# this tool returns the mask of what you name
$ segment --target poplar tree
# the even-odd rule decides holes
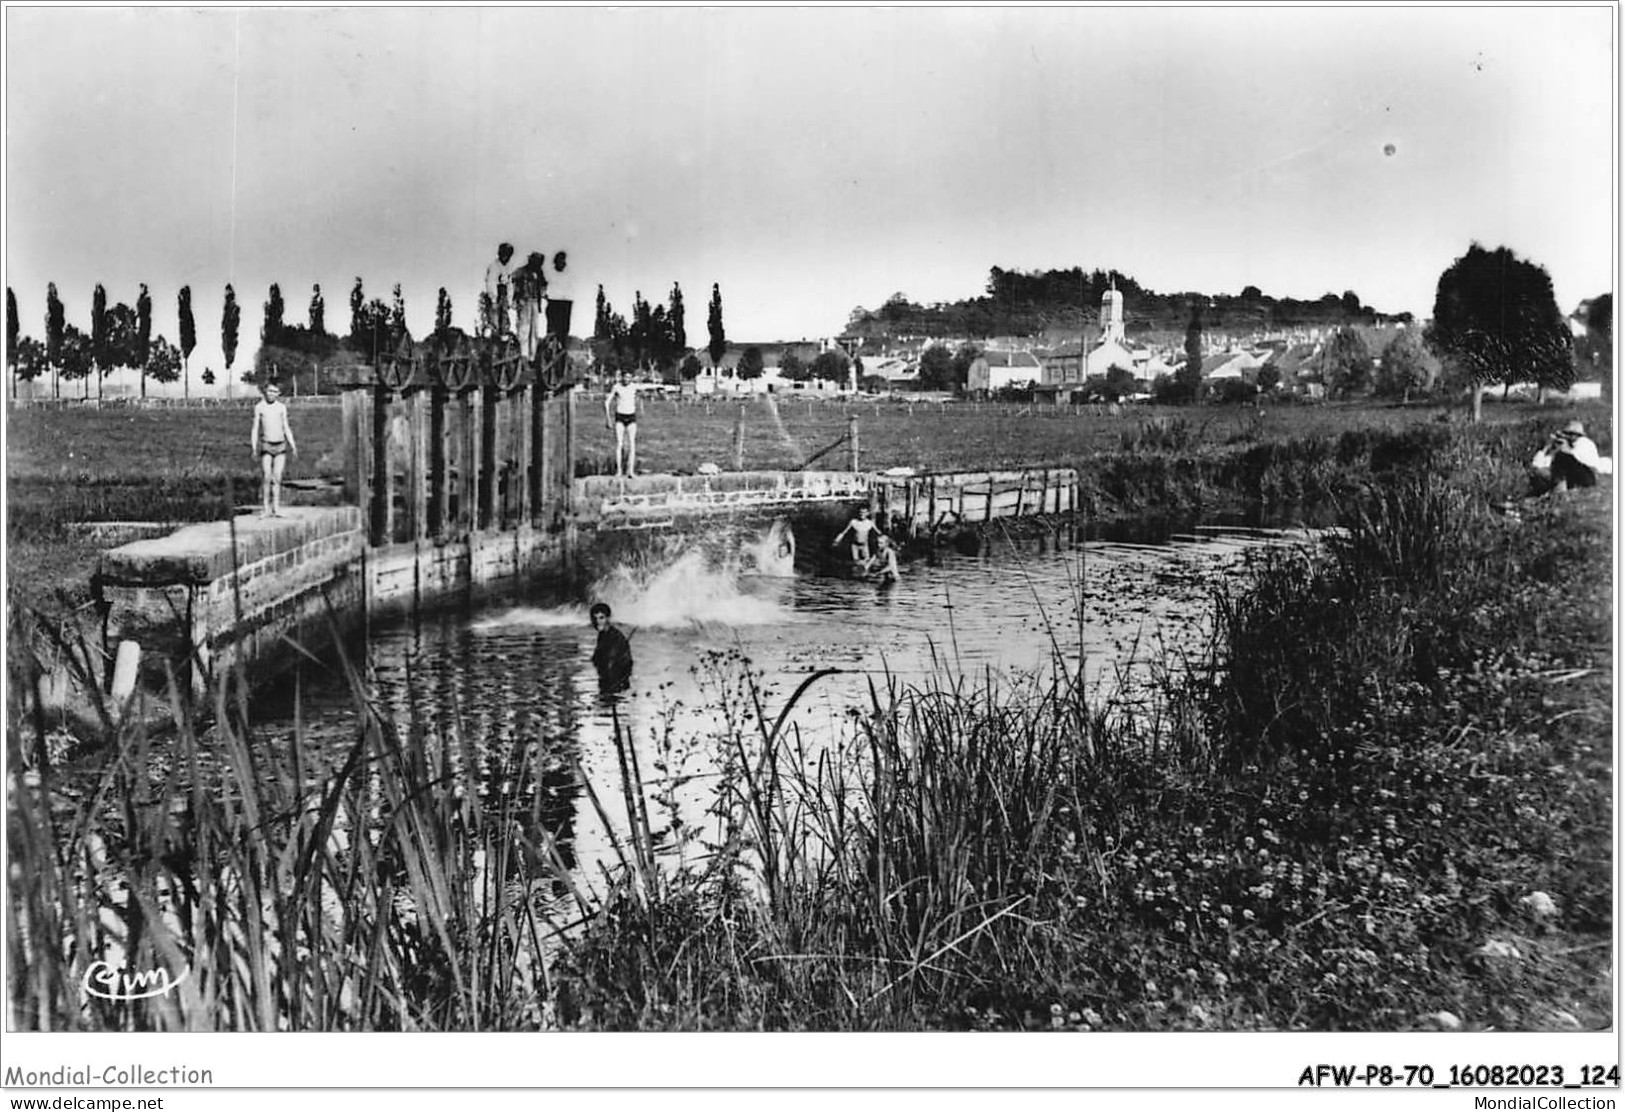
[[[240,310],[237,304],[233,287],[228,283],[225,287],[222,320],[222,344],[226,371],[229,373],[233,365],[238,344],[238,336],[240,321]]]
[[[152,304],[147,285],[142,282],[136,305],[136,333],[134,339],[134,354],[136,363],[140,371],[140,388],[142,397],[146,397],[147,366],[151,343]]]
[[[264,306],[264,318],[261,334],[262,343],[268,346],[278,344],[282,336],[285,308],[283,298],[278,284],[273,282],[269,288],[268,298]]]
[[[350,332],[351,336],[359,338],[363,334],[365,299],[362,278],[357,276],[349,298],[351,313],[351,323]]]
[[[409,337],[406,321],[404,300],[401,283],[395,283],[392,292],[392,307],[390,316],[391,330],[391,335],[393,342],[398,344],[403,337]]]
[[[682,292],[679,285],[674,282],[670,297],[670,305],[667,317],[671,343],[675,354],[680,356],[686,349],[685,311]]]
[[[62,361],[65,332],[65,311],[54,282],[48,283],[46,322],[46,358],[52,369],[53,377],[53,396],[60,397],[58,374]]]
[[[313,285],[313,290],[309,308],[309,331],[313,337],[319,337],[325,334],[325,304],[319,283]]]
[[[91,369],[97,380],[98,399],[102,393],[102,375],[107,352],[108,329],[106,295],[103,284],[97,283],[93,291],[91,345]],[[89,397],[89,379],[87,375],[85,397]]]
[[[17,304],[13,290],[8,285],[6,301],[7,325],[7,365],[15,370],[18,360],[19,323]]]
[[[183,381],[183,397],[189,397],[189,377],[188,370],[189,358],[196,345],[196,331],[189,286],[183,286],[178,293],[178,318]]]
[[[727,343],[724,330],[722,302],[719,285],[714,283],[708,314],[708,326],[709,338],[708,351],[714,372],[727,350]]]
[[[440,287],[438,292],[435,329],[437,336],[444,337],[452,328],[453,312],[451,300],[445,287]]]

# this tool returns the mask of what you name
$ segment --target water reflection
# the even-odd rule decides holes
[[[377,699],[415,744],[443,746],[452,767],[468,775],[486,812],[518,824],[528,843],[555,846],[564,867],[596,880],[598,863],[614,861],[629,820],[620,784],[632,772],[656,801],[651,819],[657,841],[677,853],[688,833],[704,829],[723,747],[732,733],[758,731],[757,708],[743,676],[756,677],[764,717],[771,720],[809,673],[831,667],[842,670],[814,685],[789,720],[811,752],[850,731],[849,708],[867,703],[871,682],[924,685],[947,670],[975,679],[1015,680],[1038,669],[1062,666],[1097,692],[1131,699],[1161,661],[1205,648],[1211,593],[1259,546],[1302,542],[1302,533],[1262,530],[1191,529],[1161,538],[1082,538],[1071,532],[975,539],[907,561],[900,581],[882,586],[816,564],[830,546],[816,538],[795,539],[782,522],[690,538],[646,537],[604,561],[585,600],[540,584],[467,613],[449,613],[373,627],[367,649]],[[604,698],[591,659],[595,640],[587,605],[601,598],[612,606],[635,659],[630,691]],[[307,733],[343,744],[355,714],[345,689],[305,678]]]

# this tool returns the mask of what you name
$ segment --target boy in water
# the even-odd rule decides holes
[[[836,537],[832,545],[837,548],[849,532],[852,537],[850,553],[854,565],[867,565],[871,557],[871,535],[876,531],[876,524],[870,517],[870,511],[866,505],[858,509],[857,514]]]
[[[608,693],[624,691],[629,687],[633,661],[628,640],[624,634],[611,623],[611,608],[603,602],[593,603],[589,610],[590,623],[598,633],[597,643],[591,659],[598,672],[601,691]]]
[[[297,454],[297,450],[286,406],[280,399],[280,389],[276,381],[268,380],[262,386],[262,400],[256,403],[251,434],[251,451],[259,458],[262,474],[262,517],[280,517],[280,491],[282,478],[289,453]]]
[[[881,533],[877,537],[877,552],[867,565],[868,572],[877,576],[882,583],[896,582],[900,576],[895,548],[888,537]]]

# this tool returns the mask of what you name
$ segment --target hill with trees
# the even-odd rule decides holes
[[[977,298],[927,306],[911,302],[903,292],[895,293],[878,309],[857,308],[849,315],[847,333],[870,341],[926,337],[1033,337],[1057,333],[1075,334],[1096,325],[1102,297],[1113,284],[1125,297],[1125,330],[1131,338],[1161,344],[1185,335],[1193,305],[1201,307],[1204,330],[1242,333],[1409,322],[1412,314],[1385,314],[1363,303],[1353,290],[1310,301],[1273,297],[1250,285],[1236,295],[1214,295],[1191,291],[1160,294],[1121,272],[1077,268],[1028,272],[992,267],[984,294]]]

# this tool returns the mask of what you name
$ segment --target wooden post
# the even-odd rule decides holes
[[[857,417],[853,415],[848,417],[849,434],[851,453],[851,469],[854,474],[860,471],[859,437]]]
[[[741,402],[738,409],[734,438],[734,471],[743,471],[744,442],[746,409],[745,404]]]
[[[1023,470],[1018,491],[1018,496],[1015,516],[1019,519],[1024,515],[1025,495],[1027,488],[1028,473]]]
[[[531,438],[530,442],[531,522],[539,526],[545,519],[545,506],[547,499],[546,476],[546,458],[547,440],[545,432],[546,404],[546,391],[541,381],[533,381],[530,387]]]
[[[491,527],[496,507],[497,401],[497,389],[488,383],[480,387],[481,409],[480,429],[478,511],[477,527],[483,530]]]
[[[432,537],[441,537],[445,531],[448,504],[449,470],[447,465],[445,408],[446,404],[446,388],[436,384],[429,391],[430,416],[429,423],[429,494],[427,534]]]
[[[424,391],[418,390],[409,398],[410,412],[410,433],[412,441],[409,447],[410,459],[409,489],[411,498],[410,511],[411,535],[414,541],[423,539],[427,534],[427,506],[430,485],[428,459],[430,445],[427,427],[430,423]]]
[[[388,390],[380,384],[375,384],[372,393],[371,449],[372,467],[371,471],[370,542],[374,547],[388,543],[388,520],[391,485],[387,452],[387,418]]]
[[[928,481],[928,529],[934,537],[937,521],[937,489],[936,478],[933,474]]]
[[[460,485],[458,520],[459,533],[466,534],[472,531],[476,517],[478,482],[479,409],[474,405],[472,393],[464,392],[459,397],[460,427],[459,431]]]
[[[572,511],[575,506],[573,502],[576,450],[575,415],[575,392],[567,389],[564,410],[565,428],[564,432],[565,448],[565,472],[563,480],[565,511]]]

